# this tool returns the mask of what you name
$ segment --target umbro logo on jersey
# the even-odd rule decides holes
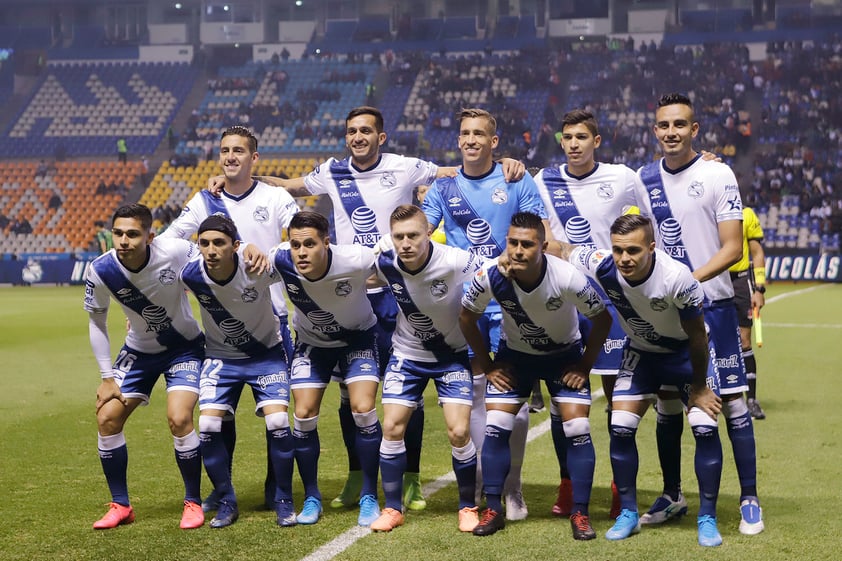
[[[449,199],[448,200],[448,204],[449,202],[450,206],[455,206],[459,205],[462,201],[462,200],[459,196],[455,196]]]
[[[351,180],[347,179],[343,179],[339,181],[339,185],[342,187],[346,187],[352,183]]]
[[[649,193],[651,198],[654,199],[658,198],[662,195],[662,190],[656,188],[649,191]]]
[[[568,196],[568,192],[564,189],[558,188],[560,189],[556,189],[553,193],[554,198],[562,199],[567,197]]]
[[[403,290],[403,286],[398,283],[392,283],[391,287],[393,291],[394,292],[398,294],[402,294]]]
[[[119,290],[118,289],[117,294],[120,296],[127,296],[132,293],[132,290],[128,288],[123,288]]]
[[[286,285],[289,293],[294,294],[298,294],[299,290],[298,286],[297,286],[293,284],[289,283]]]
[[[212,298],[210,296],[203,294],[201,294],[197,296],[198,300],[204,304],[207,304],[211,302]]]

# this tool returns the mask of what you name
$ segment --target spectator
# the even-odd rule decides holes
[[[19,216],[12,224],[10,228],[10,232],[16,234],[30,234],[34,231],[30,223],[25,217]]]
[[[124,137],[120,137],[117,141],[117,149],[118,161],[125,165],[127,163],[128,151],[127,142]]]
[[[45,160],[42,159],[39,163],[36,169],[35,175],[36,179],[38,177],[45,178],[50,168],[49,167]]]
[[[112,232],[106,227],[106,223],[103,221],[96,221],[95,225],[98,229],[95,235],[96,244],[100,254],[106,253],[108,251],[113,248],[113,243]]]
[[[108,189],[107,185],[102,177],[100,177],[99,182],[95,190],[95,195],[99,195],[98,196],[107,194]]]
[[[148,187],[150,178],[149,175],[150,168],[149,167],[149,161],[148,156],[144,155],[141,160],[141,170],[140,179],[144,189]]]
[[[54,191],[48,202],[48,208],[58,210],[62,206],[63,202],[62,198],[58,190],[54,190]]]

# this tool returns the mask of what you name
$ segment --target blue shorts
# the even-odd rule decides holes
[[[396,404],[414,408],[419,400],[423,397],[423,393],[429,381],[434,380],[440,403],[455,403],[471,406],[473,394],[471,373],[467,351],[456,355],[452,361],[440,362],[423,362],[393,357],[389,360],[382,388],[382,403]]]
[[[744,361],[742,356],[741,343],[736,306],[733,300],[730,299],[704,305],[704,318],[709,330],[709,338],[716,352],[716,364],[719,374],[719,384],[722,395],[737,394],[747,391],[748,387]]]
[[[672,353],[659,353],[643,351],[632,348],[627,344],[623,351],[623,366],[620,370],[613,391],[613,401],[626,401],[655,400],[659,388],[666,386],[677,389],[683,402],[687,404],[690,385],[693,373],[688,350]],[[718,395],[720,394],[719,379],[713,360],[713,350],[711,349],[706,380],[706,385]]]
[[[480,333],[483,335],[486,346],[493,355],[496,355],[499,349],[502,319],[502,314],[497,306],[498,311],[487,311],[481,315],[477,323]],[[470,357],[474,356],[473,351],[469,348],[468,352]]]
[[[202,336],[185,346],[154,354],[141,353],[124,345],[115,360],[112,372],[120,374],[115,378],[124,397],[141,399],[144,405],[148,403],[150,394],[160,375],[165,375],[166,391],[189,391],[199,394],[200,366],[204,357],[204,337]]]
[[[388,359],[391,354],[392,338],[397,322],[398,307],[393,295],[390,290],[384,288],[378,292],[367,292],[367,297],[378,320],[376,326],[380,373],[382,377],[385,370]]]
[[[345,346],[331,348],[314,346],[304,343],[296,344],[290,368],[292,389],[301,388],[325,388],[332,378],[347,384],[359,381],[369,381],[380,382],[380,370],[378,362],[377,337],[376,329],[372,328],[354,341]]]
[[[509,349],[503,341],[495,362],[508,363],[515,380],[514,386],[510,391],[502,392],[488,382],[486,386],[485,403],[506,403],[510,404],[523,403],[531,396],[534,380],[544,380],[552,401],[558,403],[570,403],[591,405],[590,385],[588,381],[583,388],[577,390],[565,385],[561,380],[566,370],[580,360],[583,350],[580,342],[573,344],[568,350],[547,355],[533,355]]]
[[[592,375],[607,376],[616,376],[620,368],[623,354],[623,348],[627,340],[626,335],[618,318],[616,308],[606,301],[606,306],[613,319],[609,333],[595,362],[590,372]],[[579,312],[579,326],[583,342],[586,341],[591,328],[591,321]]]
[[[282,345],[278,345],[262,356],[257,358],[232,359],[208,358],[204,361],[201,374],[199,406],[200,411],[209,409],[226,411],[230,413],[235,412],[244,385],[250,385],[256,405],[256,413],[262,416],[262,407],[269,405],[279,405],[288,406],[290,389],[286,362]]]

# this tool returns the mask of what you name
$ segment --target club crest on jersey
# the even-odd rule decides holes
[[[166,268],[161,271],[159,275],[159,282],[163,285],[170,285],[174,283],[176,279],[176,274],[171,268]]]
[[[548,311],[555,311],[561,308],[563,304],[563,299],[556,297],[551,297],[546,302],[545,306]]]
[[[263,206],[259,206],[255,208],[253,213],[253,217],[256,222],[261,223],[268,221],[269,217],[269,212],[267,207]]]
[[[506,190],[501,188],[495,188],[492,193],[491,197],[492,203],[500,205],[505,204],[508,200],[508,194]]]
[[[381,186],[388,187],[393,187],[397,184],[397,180],[393,172],[387,171],[382,174],[380,181]]]
[[[654,298],[650,300],[650,307],[653,311],[660,312],[664,311],[668,308],[668,304],[666,302],[663,298]]]
[[[694,181],[689,185],[687,193],[689,197],[698,199],[704,195],[704,187],[702,182],[698,181]]]
[[[444,280],[439,279],[432,282],[430,289],[432,296],[437,297],[444,296],[448,291],[448,287]]]
[[[597,193],[598,197],[604,200],[611,200],[614,196],[614,192],[613,188],[610,183],[601,183],[597,189]]]
[[[344,280],[343,281],[339,281],[336,285],[335,289],[335,293],[337,296],[344,297],[348,296],[352,291],[352,287],[350,281]]]
[[[243,290],[242,296],[241,294],[242,301],[246,303],[250,303],[256,301],[258,297],[258,291],[252,287],[248,287]]]

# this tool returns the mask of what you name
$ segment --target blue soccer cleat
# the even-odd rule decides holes
[[[239,516],[237,502],[223,499],[218,502],[217,513],[215,517],[211,520],[209,524],[211,528],[221,528],[229,526],[236,522]]]
[[[290,500],[279,500],[275,502],[275,510],[277,517],[277,525],[283,527],[291,527],[297,525],[297,519],[294,508],[293,502]]]
[[[322,512],[322,505],[320,500],[311,496],[306,498],[301,512],[297,516],[297,520],[298,524],[307,525],[311,525],[317,523],[321,516]]]
[[[640,520],[638,512],[632,511],[628,509],[623,509],[617,518],[615,524],[607,532],[605,536],[608,540],[620,540],[625,539],[634,534],[639,533],[640,529]]]
[[[706,547],[713,547],[721,545],[723,541],[717,526],[717,522],[715,517],[708,515],[702,515],[697,517],[698,535],[698,539],[699,545]]]
[[[759,500],[755,495],[742,498],[740,506],[741,520],[739,526],[740,533],[746,535],[755,535],[763,532],[765,526],[762,517],[762,509],[759,504]]]
[[[373,522],[379,518],[380,514],[379,506],[377,500],[374,495],[365,495],[360,499],[359,504],[360,510],[358,518],[358,526],[370,527]]]
[[[220,507],[220,503],[222,498],[215,488],[207,497],[202,503],[202,510],[206,513],[218,510]]]

